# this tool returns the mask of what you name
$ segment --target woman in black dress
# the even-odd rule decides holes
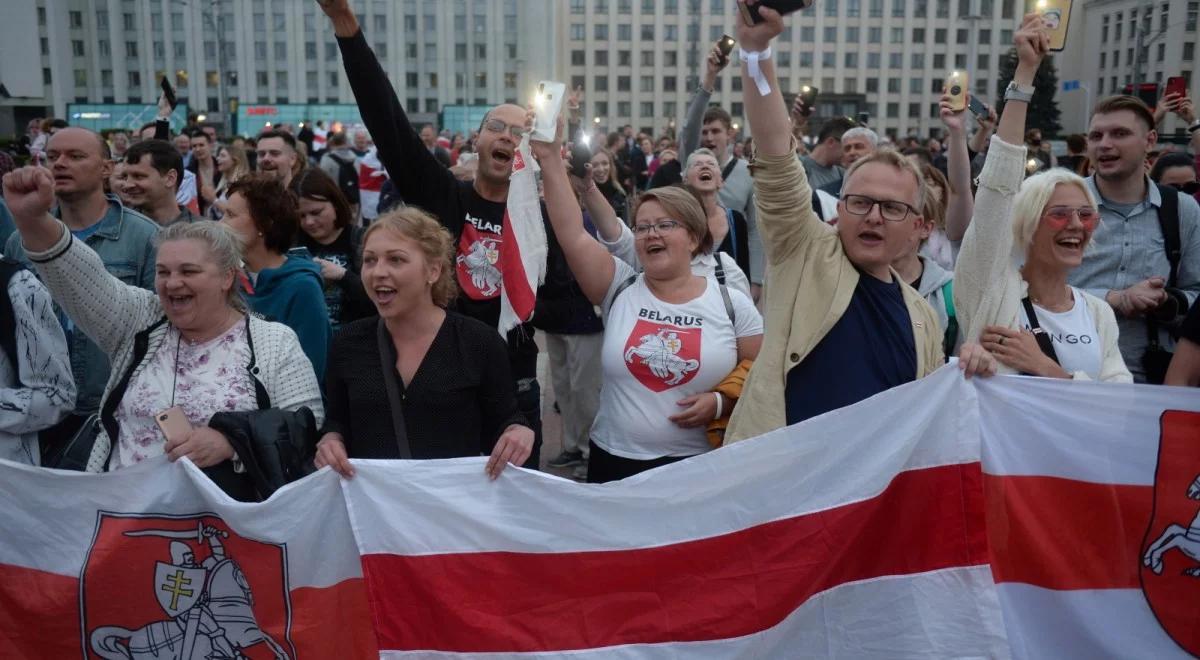
[[[531,453],[535,436],[518,410],[505,343],[495,328],[447,309],[456,292],[452,237],[431,215],[412,207],[385,213],[368,228],[363,236],[362,281],[380,316],[347,323],[333,340],[326,377],[327,417],[316,459],[317,468],[329,465],[346,477],[354,475],[348,458],[424,459],[490,455],[486,473],[495,479],[509,462],[520,466]]]

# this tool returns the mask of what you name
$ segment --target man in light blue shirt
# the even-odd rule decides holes
[[[1099,202],[1102,220],[1093,235],[1082,265],[1070,273],[1070,283],[1108,301],[1115,311],[1120,329],[1120,347],[1126,363],[1137,382],[1148,382],[1142,360],[1151,342],[1147,320],[1170,322],[1185,314],[1200,293],[1200,206],[1187,194],[1177,194],[1181,252],[1177,283],[1169,286],[1170,267],[1158,215],[1163,207],[1163,194],[1146,174],[1145,161],[1157,140],[1152,112],[1140,100],[1126,95],[1108,98],[1097,104],[1088,133],[1088,155],[1096,173],[1087,182]],[[1157,328],[1158,343],[1171,351],[1175,342],[1164,328]]]

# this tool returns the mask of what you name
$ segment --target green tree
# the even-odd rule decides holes
[[[1058,77],[1052,56],[1047,56],[1041,63],[1034,79],[1035,92],[1027,114],[1027,129],[1040,128],[1045,138],[1055,138],[1061,130],[1060,113],[1056,99],[1058,88]],[[1000,59],[1000,73],[998,81],[997,102],[997,112],[1002,111],[1004,93],[1014,75],[1018,60],[1015,49],[1011,49]]]

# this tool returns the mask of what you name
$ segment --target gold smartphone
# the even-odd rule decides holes
[[[155,415],[155,422],[162,432],[168,441],[185,436],[193,428],[180,406],[173,406]]]
[[[1065,47],[1072,4],[1072,0],[1036,0],[1035,5],[1036,10],[1041,16],[1048,32],[1050,43],[1048,48],[1052,51],[1062,51]]]
[[[951,108],[954,112],[960,112],[966,109],[967,105],[967,93],[968,77],[967,72],[956,70],[950,73],[945,80],[943,93],[949,96]]]

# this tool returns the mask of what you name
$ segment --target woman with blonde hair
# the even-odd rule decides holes
[[[749,297],[710,278],[693,274],[693,258],[710,251],[712,240],[703,208],[693,194],[680,187],[657,188],[642,194],[633,211],[636,257],[645,270],[639,274],[634,267],[615,257],[584,228],[582,213],[560,153],[561,143],[532,142],[531,147],[542,168],[547,210],[557,239],[584,295],[603,310],[605,325],[602,355],[603,382],[598,413],[592,428],[587,477],[590,483],[613,481],[710,450],[705,427],[731,410],[737,401],[715,390],[742,360],[756,358],[762,339],[762,320]]]
[[[977,340],[1001,362],[1002,371],[1047,377],[1133,382],[1118,347],[1118,329],[1112,308],[1105,302],[1067,283],[1068,273],[1080,263],[1101,216],[1095,200],[1083,178],[1065,169],[1052,169],[1025,179],[1026,150],[1022,133],[1029,103],[1018,98],[1008,99],[981,174],[973,219],[965,235],[955,272],[955,303],[966,339]],[[1014,79],[1017,85],[1031,87],[1035,72],[1048,49],[1048,38],[1037,15],[1028,15],[1015,38],[1019,62]],[[1022,265],[1014,265],[1014,252]]]
[[[492,327],[448,309],[456,294],[452,235],[429,213],[410,207],[383,214],[366,230],[363,239],[361,280],[379,316],[346,323],[332,341],[326,377],[328,415],[314,464],[319,468],[328,465],[347,478],[354,474],[349,458],[429,459],[489,455],[486,472],[495,479],[509,463],[521,466],[531,453],[535,436],[518,409],[504,341]]]
[[[223,216],[225,205],[228,199],[228,190],[231,185],[251,172],[245,149],[237,146],[226,145],[218,148],[216,155],[216,163],[219,175],[219,179],[215,191],[215,201],[209,209],[209,215],[212,219],[219,220]]]

